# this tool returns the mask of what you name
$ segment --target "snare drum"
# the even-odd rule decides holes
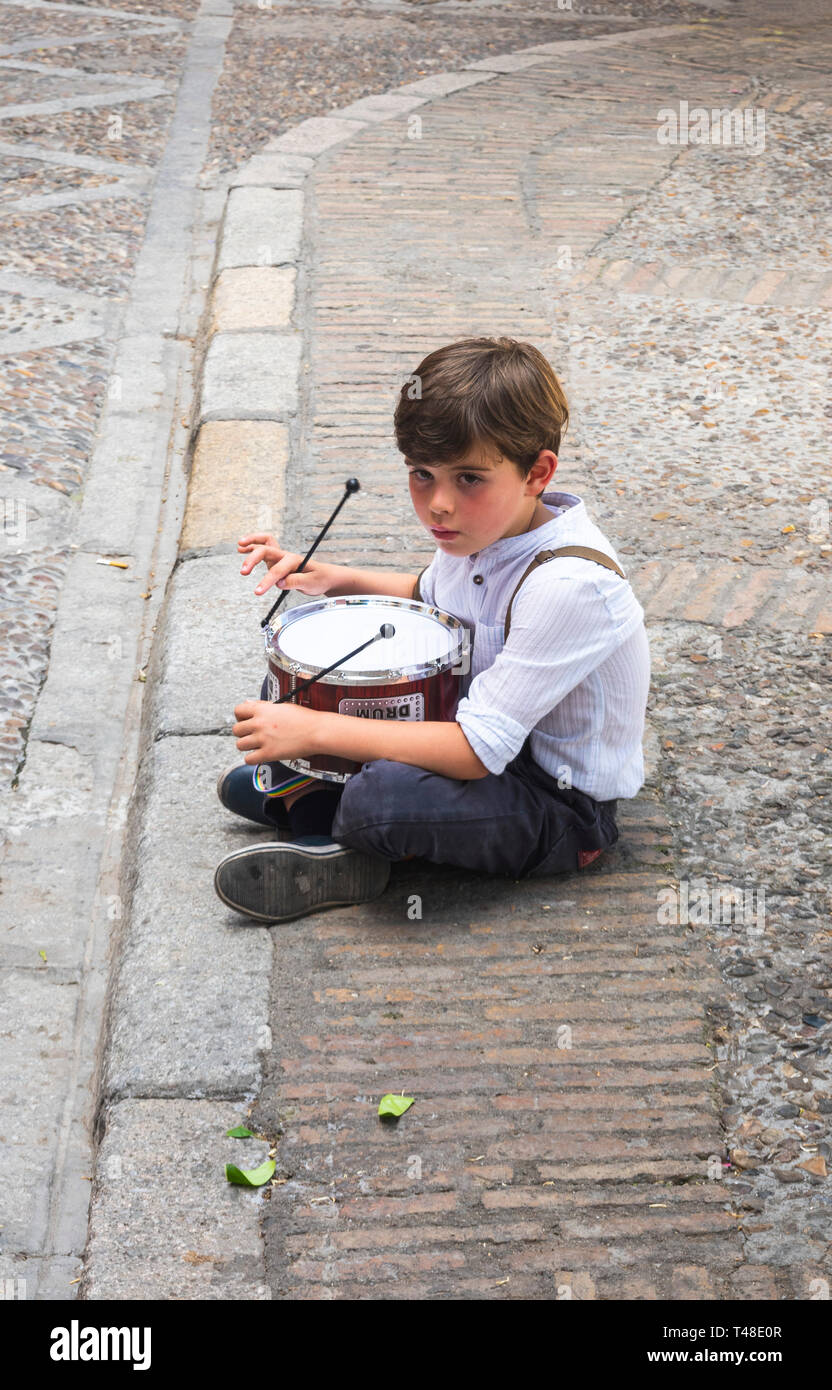
[[[301,692],[294,702],[318,710],[402,722],[413,720],[453,720],[461,691],[461,681],[468,673],[470,661],[470,632],[461,621],[435,608],[417,601],[372,595],[351,595],[314,600],[283,611],[274,629],[266,629],[269,700],[278,699],[372,637],[384,622],[395,626],[395,636],[379,640]],[[282,760],[291,768],[326,781],[342,783],[361,768],[362,763],[329,755],[316,755],[309,759]]]

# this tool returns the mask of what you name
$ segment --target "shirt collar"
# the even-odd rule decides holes
[[[586,522],[587,518],[583,500],[576,495],[558,491],[550,491],[540,495],[543,504],[553,510],[557,510],[561,513],[533,530],[500,539],[467,558],[479,567],[486,563],[496,563],[526,554],[532,554],[549,547],[550,543],[561,537],[561,533],[567,529],[572,530],[574,525]]]

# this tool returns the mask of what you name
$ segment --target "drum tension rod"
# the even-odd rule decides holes
[[[360,489],[360,484],[357,478],[351,478],[346,481],[344,495],[337,505],[295,573],[303,571],[308,561],[329,529],[348,497]],[[288,588],[282,591],[267,615],[261,622],[261,628],[266,628],[270,622],[272,617],[289,592]]]
[[[364,650],[376,640],[390,638],[395,635],[395,628],[392,624],[386,623],[371,638],[352,651],[322,670],[315,676],[303,682],[292,690],[272,703],[278,704],[283,703],[294,698],[297,694],[301,693],[324,676]]]

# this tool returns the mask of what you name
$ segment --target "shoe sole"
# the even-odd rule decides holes
[[[270,923],[289,921],[319,909],[351,905],[376,898],[384,891],[390,876],[390,861],[342,846],[283,844],[261,845],[231,853],[217,866],[214,881],[216,893],[226,905],[257,920]]]

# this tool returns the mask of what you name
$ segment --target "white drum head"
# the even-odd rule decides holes
[[[416,602],[390,600],[377,596],[353,595],[348,598],[324,600],[297,606],[286,613],[270,644],[273,652],[307,670],[319,670],[338,662],[338,670],[354,673],[379,673],[389,670],[400,670],[415,674],[437,662],[443,667],[456,664],[464,636],[464,628],[453,619]],[[376,634],[384,623],[395,627],[395,636],[380,639],[344,663],[341,658]]]

